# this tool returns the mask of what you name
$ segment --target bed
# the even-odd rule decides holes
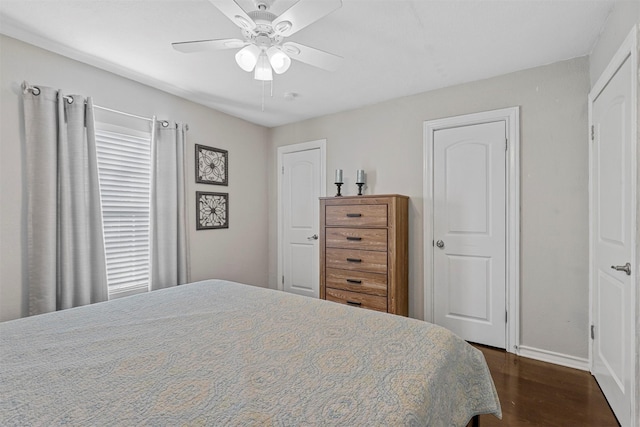
[[[221,280],[209,280],[97,304],[6,322],[0,324],[0,425],[169,426],[248,426],[381,425],[464,426],[476,414],[501,415],[500,403],[482,353],[441,327],[414,319],[345,306],[339,304]]]

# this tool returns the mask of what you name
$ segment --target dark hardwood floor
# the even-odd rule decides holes
[[[606,427],[619,425],[595,380],[589,372],[564,367],[517,356],[498,349],[473,344],[485,355],[501,402],[503,417],[501,421],[491,415],[480,415],[480,427],[503,426],[541,426],[584,427],[589,426]]]

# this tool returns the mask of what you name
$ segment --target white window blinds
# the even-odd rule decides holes
[[[105,242],[108,287],[110,298],[148,291],[150,283],[150,192],[151,170],[151,133],[109,125],[102,123],[96,123],[97,152]]]

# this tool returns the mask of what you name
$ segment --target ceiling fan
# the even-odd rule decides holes
[[[255,80],[273,81],[272,70],[279,74],[286,72],[290,67],[292,59],[329,71],[335,71],[343,58],[339,56],[297,43],[283,40],[342,6],[342,0],[299,0],[278,17],[269,10],[274,0],[255,0],[256,10],[245,12],[235,0],[208,0],[241,29],[244,40],[238,39],[219,39],[178,42],[172,43],[173,48],[184,53],[241,48],[235,55],[236,63],[244,70],[248,72],[254,71]]]

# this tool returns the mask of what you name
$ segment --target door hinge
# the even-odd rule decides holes
[[[282,279],[282,283],[284,286],[285,279],[283,274]]]
[[[435,247],[435,242],[436,241],[432,240],[432,246]]]
[[[508,139],[505,139],[505,151],[508,151]]]
[[[593,143],[595,136],[594,125],[591,125],[591,140]]]
[[[590,328],[590,333],[591,339],[595,339],[595,325],[592,324]]]
[[[284,170],[285,170],[284,166],[282,166],[282,174],[284,174]]]
[[[508,321],[508,311],[505,311],[505,323],[509,322]]]

